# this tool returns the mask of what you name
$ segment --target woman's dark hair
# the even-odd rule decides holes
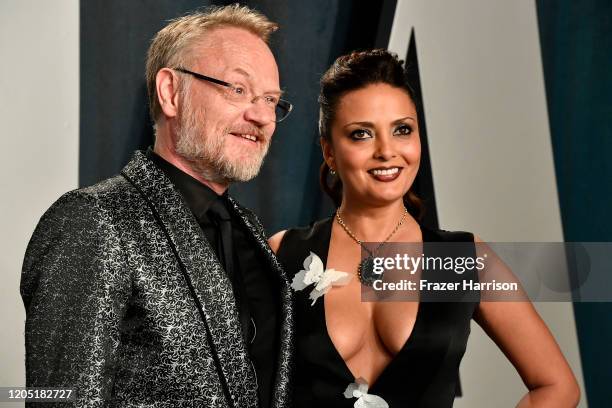
[[[355,52],[339,57],[325,73],[322,77],[320,83],[321,88],[318,100],[320,105],[319,128],[320,137],[329,143],[332,143],[331,132],[331,126],[336,114],[340,100],[346,93],[363,88],[372,84],[383,83],[404,90],[416,105],[414,92],[409,84],[403,62],[395,54],[383,49],[376,49],[367,51]],[[330,169],[324,160],[320,170],[320,182],[323,189],[330,197],[336,206],[340,206],[342,198],[342,183],[338,177],[329,177]],[[422,202],[410,189],[404,196],[404,202],[409,212],[417,219],[422,219],[424,208]]]

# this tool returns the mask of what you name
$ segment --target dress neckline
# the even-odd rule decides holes
[[[327,323],[325,303],[325,295],[323,295],[322,301],[315,304],[318,321],[322,328],[323,335],[328,347],[345,373],[346,377],[352,380],[356,378],[348,366],[333,342],[329,333]],[[426,303],[419,301],[413,327],[409,335],[400,349],[383,369],[373,383],[369,385],[369,390],[375,394],[376,386],[384,376],[398,360],[400,355],[405,352],[414,341],[415,335],[422,319],[423,309]],[[317,251],[325,269],[327,267],[327,263],[329,252],[334,216],[320,221],[315,227],[321,228],[320,234],[324,239],[318,240]],[[421,230],[423,243],[435,240],[433,232],[419,224]]]

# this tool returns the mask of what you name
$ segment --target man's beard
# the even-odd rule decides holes
[[[229,135],[229,129],[225,129],[222,135],[211,134],[206,132],[202,112],[192,109],[189,98],[183,98],[183,109],[180,115],[176,129],[177,140],[175,149],[177,153],[189,162],[197,173],[206,180],[218,183],[227,184],[233,182],[242,182],[251,180],[258,174],[269,147],[269,140],[262,136],[259,140],[263,147],[257,152],[247,157],[227,157],[224,152],[224,148],[227,137],[234,137]]]

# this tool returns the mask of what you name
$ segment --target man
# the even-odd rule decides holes
[[[33,387],[75,387],[78,405],[247,407],[288,406],[288,386],[293,333],[292,300],[287,278],[268,247],[263,230],[256,217],[225,194],[230,183],[249,180],[257,174],[277,123],[289,113],[292,105],[280,99],[278,68],[266,41],[277,26],[262,15],[250,9],[233,5],[186,16],[171,22],[154,37],[147,58],[147,84],[156,137],[153,150],[138,152],[119,175],[94,186],[66,193],[43,215],[25,254],[21,290],[26,310],[26,357],[27,385]]]

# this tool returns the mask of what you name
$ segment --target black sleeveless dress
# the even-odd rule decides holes
[[[478,301],[478,293],[468,302],[420,302],[412,333],[400,351],[370,387],[368,393],[380,396],[392,407],[452,407],[455,396],[459,363],[465,351],[470,328],[470,322]],[[323,298],[318,299],[312,307],[308,288],[295,294],[296,326],[296,359],[293,406],[299,408],[352,407],[356,400],[344,398],[343,392],[355,379],[331,341],[327,331]],[[290,279],[303,268],[303,261],[311,251],[317,254],[326,266],[333,218],[327,218],[304,228],[288,229],[284,236],[277,254]],[[426,254],[428,242],[466,242],[470,256],[474,256],[473,234],[462,232],[434,231],[421,227]],[[477,279],[475,271],[467,271],[462,278]],[[421,292],[421,300],[425,294]]]

